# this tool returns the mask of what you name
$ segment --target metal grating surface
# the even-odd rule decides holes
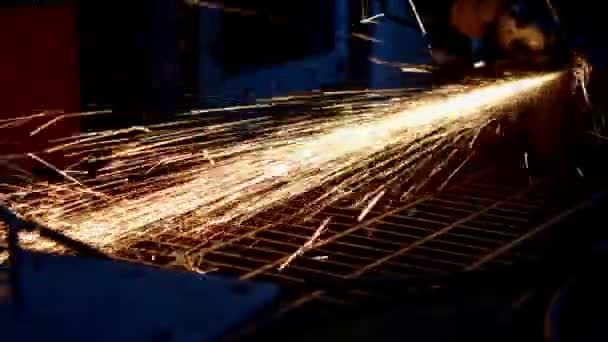
[[[517,260],[535,258],[535,251],[514,248],[548,226],[551,220],[586,198],[585,191],[569,196],[567,200],[554,194],[554,186],[537,182],[531,187],[527,174],[521,170],[517,172],[484,172],[468,177],[437,195],[420,197],[405,203],[387,202],[376,205],[363,222],[356,222],[361,209],[350,209],[347,203],[339,203],[324,210],[309,221],[301,224],[276,225],[278,216],[292,214],[299,208],[297,202],[287,204],[269,213],[248,221],[232,234],[226,233],[221,241],[205,242],[189,237],[168,235],[134,241],[117,253],[120,257],[165,266],[176,267],[176,254],[185,253],[195,269],[235,275],[247,279],[263,279],[286,285],[286,289],[314,280],[339,280],[361,278],[388,279],[392,277],[438,275],[511,263]],[[304,307],[317,313],[319,308],[347,309],[362,303],[390,301],[392,294],[371,292],[366,289],[354,289],[337,293],[308,288],[304,291],[287,292],[282,305],[282,310]],[[279,266],[300,247],[307,242],[327,217],[332,218],[312,249],[297,257],[285,269],[279,270]]]

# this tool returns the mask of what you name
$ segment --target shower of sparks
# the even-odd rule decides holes
[[[226,6],[218,2],[214,2],[195,0],[185,0],[186,3],[191,6],[198,6],[204,8],[214,9],[223,11],[229,13],[238,14],[244,16],[254,16],[258,14],[256,11],[252,10],[235,7]]]
[[[473,64],[474,68],[478,69],[481,68],[485,67],[486,66],[486,62],[482,60],[480,61],[478,61]]]
[[[368,60],[372,63],[380,65],[384,65],[400,69],[402,72],[411,73],[430,73],[435,68],[430,65],[424,65],[418,64],[414,65],[405,63],[400,63],[383,60],[379,58],[371,56]]]
[[[373,37],[359,33],[352,33],[351,36],[362,40],[374,43],[382,44],[383,42],[383,41]]]
[[[152,239],[165,233],[204,240],[289,200],[314,191],[319,193],[306,201],[292,218],[311,217],[327,206],[347,197],[360,204],[361,220],[387,192],[399,185],[408,184],[404,196],[420,189],[451,165],[462,165],[471,151],[470,142],[476,138],[482,128],[495,120],[497,115],[507,115],[505,108],[540,94],[545,86],[560,76],[556,73],[473,85],[453,86],[415,95],[405,90],[318,93],[273,100],[274,106],[283,108],[287,115],[277,116],[258,108],[247,121],[225,122],[226,115],[210,116],[208,111],[191,112],[178,121],[144,127],[84,133],[51,141],[51,146],[27,154],[28,158],[55,171],[64,180],[54,182],[31,179],[4,187],[3,201],[23,217],[34,220],[74,238],[101,248],[112,248],[142,235]],[[74,163],[64,168],[52,167],[52,157],[58,154]],[[18,163],[18,155],[4,156],[4,161]],[[88,171],[91,165],[99,165],[93,176]],[[62,115],[63,121],[71,115]],[[235,111],[249,109],[231,108]]]
[[[573,95],[580,89],[581,93],[582,91],[583,98],[587,107],[591,107],[591,102],[587,91],[587,87],[592,69],[588,62],[584,58],[580,56],[575,56],[575,64],[572,69],[573,76],[572,81]]]
[[[375,196],[374,197],[365,208],[361,213],[357,220],[359,221],[357,222],[361,222],[369,212],[385,194],[385,190],[383,190]]]
[[[313,245],[323,232],[330,221],[332,217],[327,217],[322,223],[316,230],[310,239],[295,252],[288,257],[279,267],[279,271],[282,270],[290,264],[294,260],[299,256],[300,256],[308,250],[312,249]]]
[[[427,31],[421,17],[418,12],[414,2],[413,0],[409,0],[409,4],[412,11],[413,12],[420,29],[422,34],[425,39],[427,35]],[[430,50],[431,47],[430,42],[428,46]]]
[[[370,23],[375,24],[377,19],[383,18],[384,17],[384,13],[380,13],[371,17],[365,18],[360,21],[361,24],[368,24]]]

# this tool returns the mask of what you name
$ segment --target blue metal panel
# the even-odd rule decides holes
[[[223,102],[218,104],[227,105],[227,102],[238,103],[244,91],[248,89],[253,91],[255,97],[269,97],[293,92],[317,89],[326,84],[334,84],[344,81],[347,75],[349,28],[349,6],[352,2],[345,0],[332,0],[335,10],[334,26],[325,33],[334,37],[334,48],[329,53],[317,55],[312,54],[305,57],[295,58],[285,62],[246,70],[226,78],[221,62],[215,59],[212,52],[214,43],[220,37],[223,17],[223,13],[218,9],[201,8],[200,44],[199,48],[201,61],[199,65],[199,90],[203,99],[212,99],[222,98]],[[275,44],[273,48],[278,49],[283,49],[280,41]],[[316,18],[310,18],[310,25],[314,25]],[[248,30],[245,25],[241,30]],[[242,53],[247,54],[246,49]]]
[[[428,53],[425,40],[421,31],[413,28],[404,26],[397,22],[389,20],[384,20],[374,25],[374,30],[373,37],[381,42],[380,44],[374,44],[372,49],[371,56],[383,62],[387,62],[397,64],[420,64],[430,63],[430,57]],[[411,83],[407,81],[408,76],[403,74],[400,68],[386,64],[371,63],[370,69],[371,82],[370,87],[375,88],[396,88],[406,86],[412,86],[419,82],[418,78],[411,77]],[[387,0],[385,9],[390,11],[392,15],[408,18],[410,12],[407,1],[397,0]],[[380,2],[376,1],[372,5],[373,10],[371,14],[374,15],[379,14],[382,9]]]
[[[215,340],[248,319],[260,309],[272,302],[279,290],[271,284],[251,283],[214,276],[173,272],[137,265],[112,261],[74,257],[25,254],[21,261],[22,292],[23,304],[20,309],[1,301],[6,270],[0,270],[0,329],[3,341],[111,341],[115,342],[156,341],[210,341]]]

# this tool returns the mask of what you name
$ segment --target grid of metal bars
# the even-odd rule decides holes
[[[526,170],[502,172],[490,170],[465,177],[444,191],[433,195],[423,195],[404,202],[387,199],[377,204],[361,223],[357,219],[362,208],[354,209],[348,199],[337,203],[323,210],[309,220],[299,223],[277,224],[277,220],[295,213],[307,199],[302,197],[249,220],[236,229],[229,230],[222,234],[222,239],[205,239],[177,234],[166,234],[133,239],[114,254],[119,258],[167,267],[182,268],[184,259],[189,259],[188,267],[205,272],[217,272],[238,276],[244,279],[265,280],[285,285],[277,317],[288,320],[294,317],[325,317],[330,320],[335,315],[346,316],[361,308],[389,304],[402,295],[358,285],[348,286],[341,292],[323,286],[328,282],[354,279],[391,280],[411,276],[432,276],[482,268],[494,265],[508,265],[517,260],[537,257],[534,249],[518,248],[523,244],[569,212],[573,211],[590,194],[584,189],[570,194],[567,200],[554,200],[555,184],[536,183],[532,186]],[[326,218],[331,218],[313,248],[296,257],[283,269],[278,268],[296,251],[307,242]],[[0,243],[0,254],[5,246]]]
[[[522,258],[535,258],[534,253],[517,251],[513,248],[545,227],[546,222],[580,201],[582,197],[575,196],[556,204],[551,201],[551,186],[531,185],[525,172],[507,174],[489,171],[464,180],[436,195],[419,197],[404,203],[386,202],[377,204],[362,223],[356,221],[361,209],[351,209],[348,203],[338,203],[324,210],[308,221],[298,224],[276,224],[277,218],[295,212],[299,203],[288,203],[241,225],[240,230],[225,235],[221,241],[209,242],[183,236],[158,236],[153,239],[135,241],[117,254],[123,258],[176,267],[176,255],[187,255],[197,269],[239,276],[245,279],[267,280],[286,285],[295,285],[318,279],[339,280],[362,278],[390,279],[394,277],[438,275],[481,268],[498,264],[509,264]],[[362,302],[389,300],[390,294],[372,293],[368,290],[356,289],[331,294],[320,289],[311,289],[286,298],[282,309],[301,308],[303,303],[308,310],[320,306],[346,307]],[[322,222],[330,216],[330,221],[312,249],[295,258],[286,268],[279,270],[280,265],[311,238]]]

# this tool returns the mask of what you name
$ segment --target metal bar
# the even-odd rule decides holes
[[[389,265],[392,269],[399,268],[402,272],[388,272],[396,275],[394,276],[403,276],[403,270],[407,269],[419,271],[431,274],[435,274],[443,272],[441,270],[436,268],[432,268],[399,261],[399,262],[393,260],[391,261],[387,261],[383,266]],[[386,272],[383,268],[382,273]]]
[[[529,190],[526,190],[512,196],[502,201],[495,202],[495,203],[486,207],[479,212],[474,213],[468,217],[463,219],[428,236],[424,240],[415,242],[415,246],[411,245],[393,254],[377,260],[352,273],[346,279],[351,279],[361,275],[366,272],[383,264],[393,264],[392,260],[397,256],[411,250],[415,247],[420,245],[433,239],[447,231],[480,215],[489,210],[496,208],[497,206],[521,196],[525,195]],[[281,310],[281,314],[285,314],[290,311],[320,296],[325,292],[321,290],[317,290],[308,294],[293,302]],[[526,238],[522,236],[519,240],[523,241]],[[493,253],[487,254],[492,255]]]
[[[473,227],[465,224],[461,224],[460,227],[469,230],[484,232],[490,233],[498,235],[502,235],[506,237],[514,237],[519,236],[516,234],[503,231],[493,230],[483,228]]]
[[[381,219],[388,216],[395,216],[396,213],[403,211],[425,201],[428,197],[424,197],[415,202],[394,209],[344,231],[333,236],[314,245],[314,248],[329,244],[330,242],[342,244],[346,243],[335,241],[361,228],[366,227],[375,222],[382,222]],[[428,241],[457,226],[461,223],[466,222],[498,206],[504,202],[520,197],[530,190],[526,191],[511,197],[506,200],[501,202],[497,202],[481,211],[475,213],[453,223],[435,233],[428,235],[426,238],[420,239],[410,244],[410,249],[418,246],[423,243]],[[288,257],[283,257],[270,264],[265,265],[258,269],[248,273],[242,276],[243,279],[248,279],[269,269],[281,264]],[[385,251],[391,253],[386,257],[378,259],[369,265],[376,265],[378,261],[383,262],[395,256],[397,252]],[[367,246],[353,245],[360,248],[367,249],[378,249]],[[445,222],[440,222],[430,221],[439,224],[448,224]],[[368,269],[365,267],[358,270],[359,271]],[[356,271],[352,276],[358,276]],[[410,227],[415,228],[421,229],[418,227]],[[287,235],[294,235],[292,234],[284,234]]]
[[[246,238],[252,238],[259,233],[267,230],[275,224],[271,223],[254,229],[243,234],[216,244],[204,250],[199,250],[208,243],[206,241],[194,246],[187,254],[189,255],[197,253],[202,256],[206,253],[223,247],[239,241]],[[428,196],[424,196],[419,198],[416,200],[394,209],[356,225],[333,237],[335,239],[345,236],[358,229],[373,223],[382,218],[397,212],[414,206],[432,197]],[[464,178],[461,186],[468,184],[474,180],[486,175],[494,169],[483,169],[483,170],[475,172]],[[275,267],[277,265],[268,265],[268,268]],[[279,264],[285,260],[282,260],[276,264]],[[249,275],[244,275],[246,279]],[[319,246],[313,246],[314,249]],[[261,269],[259,273],[264,272]]]
[[[384,214],[367,221],[358,224],[353,227],[335,235],[330,238],[321,241],[313,244],[312,249],[325,245],[351,233],[352,232],[377,221],[384,217],[391,215],[399,211],[406,209],[415,205],[425,200],[427,198],[422,196],[422,198],[398,208],[391,210]],[[264,266],[259,269],[246,274],[241,277],[243,279],[250,279],[256,275],[261,273],[270,268],[276,267],[286,260],[288,258],[286,257],[278,260],[273,263]]]
[[[509,221],[514,221],[514,223],[518,223],[516,222],[522,223],[526,223],[529,221],[526,219],[513,216],[507,216],[494,214],[487,212],[489,213],[485,213],[483,216],[491,218],[499,219]]]
[[[530,190],[526,190],[526,191],[515,195],[504,201],[495,203],[476,213],[475,213],[431,234],[424,238],[419,240],[400,250],[394,253],[383,258],[379,259],[372,263],[360,269],[349,276],[349,278],[355,277],[360,275],[372,268],[378,265],[399,255],[406,253],[411,250],[451,230],[460,224],[471,220],[479,216],[483,213],[509,200],[515,199],[522,196]]]
[[[337,278],[341,278],[344,276],[339,274],[327,271],[323,271],[323,270],[300,266],[290,266],[290,269],[294,269],[303,271],[308,272],[314,274],[321,274]],[[214,251],[211,255],[223,255],[242,259],[243,260],[248,260],[265,264],[269,261],[251,257],[250,256],[246,257],[239,255],[234,254],[221,251]],[[214,261],[209,261],[212,262]]]
[[[284,313],[303,304],[320,297],[340,299],[336,302],[357,302],[358,298],[351,298],[350,293],[324,291],[323,282],[316,284],[315,279],[340,281],[360,277],[388,279],[405,277],[443,275],[466,270],[488,262],[508,264],[513,260],[530,256],[512,250],[514,246],[533,236],[533,223],[550,218],[556,208],[546,208],[542,199],[548,195],[540,187],[528,187],[527,179],[521,179],[523,185],[512,184],[488,185],[489,180],[471,176],[462,178],[459,183],[438,194],[419,198],[412,202],[389,206],[386,199],[378,204],[365,222],[357,223],[356,217],[361,208],[353,208],[351,201],[345,200],[328,207],[306,221],[290,222],[299,207],[297,203],[306,203],[307,197],[282,205],[271,213],[258,216],[240,225],[242,229],[212,244],[186,237],[187,243],[179,243],[170,236],[162,238],[173,242],[148,246],[148,255],[183,245],[195,267],[208,268],[218,267],[217,271],[240,276],[244,279],[269,279],[296,286],[294,296],[289,295],[280,309]],[[331,216],[332,220],[316,244],[304,254],[298,257],[281,272],[277,268],[305,243],[318,228],[321,221]],[[548,226],[559,219],[553,218],[544,226]],[[390,298],[391,293],[381,293]]]
[[[317,248],[313,250],[320,254],[324,254],[329,255],[336,256],[340,257],[341,256],[352,259],[357,259],[362,261],[366,261],[373,260],[373,258],[360,255],[355,255],[342,252],[338,251],[332,251],[326,250],[322,248]],[[300,247],[301,245],[285,242],[277,242],[279,241],[263,238],[257,238],[256,241],[261,241],[270,243],[274,245],[278,244],[288,246],[292,248],[289,252],[281,252],[284,256],[288,256],[293,253],[293,251]]]
[[[604,198],[607,194],[603,192],[598,195],[579,204],[563,212],[524,234],[518,238],[488,254],[475,263],[466,268],[466,270],[474,270],[493,260],[518,245],[522,242],[543,231],[549,227],[552,226],[568,217],[574,213],[589,207],[600,198]]]

